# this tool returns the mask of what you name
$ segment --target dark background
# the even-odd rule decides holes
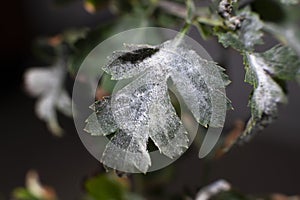
[[[51,0],[21,0],[19,1],[3,1],[1,7],[1,30],[0,34],[1,60],[1,77],[0,81],[1,93],[0,104],[1,108],[0,171],[0,192],[7,198],[15,187],[24,185],[24,178],[27,171],[35,168],[40,174],[43,182],[55,187],[61,199],[76,199],[82,190],[82,181],[84,177],[98,170],[101,164],[90,155],[81,143],[71,119],[59,116],[61,123],[66,131],[66,135],[61,139],[55,138],[48,132],[44,123],[38,120],[34,112],[34,104],[35,100],[27,96],[22,87],[23,82],[22,73],[29,67],[45,64],[32,55],[32,41],[38,36],[44,36],[56,34],[68,27],[93,26],[109,19],[109,15],[105,11],[92,16],[84,10],[80,1],[63,7],[56,7]],[[253,141],[241,147],[236,147],[228,154],[219,160],[212,162],[210,180],[223,178],[229,181],[240,190],[247,193],[261,194],[275,192],[290,194],[300,194],[300,126],[299,119],[300,103],[299,86],[295,83],[290,83],[288,87],[289,93],[289,104],[280,108],[279,119],[260,134],[255,137]],[[202,41],[196,33],[195,38],[205,47],[214,59],[227,66],[227,71],[233,83],[229,86],[227,93],[233,104],[235,110],[228,112],[225,130],[229,130],[233,122],[238,119],[246,120],[250,115],[247,106],[248,96],[252,87],[243,82],[244,72],[242,65],[242,58],[232,50],[223,51],[214,41]],[[203,161],[197,158],[197,149],[192,148],[180,159],[174,163],[178,172],[175,180],[166,188],[171,192],[183,192],[183,188],[196,189],[199,181],[203,178]]]

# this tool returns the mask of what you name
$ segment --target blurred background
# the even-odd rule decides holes
[[[1,74],[0,85],[2,93],[0,103],[1,111],[0,168],[0,196],[8,198],[15,187],[23,186],[26,172],[31,169],[37,170],[41,176],[42,181],[54,187],[61,199],[78,199],[83,190],[82,183],[86,176],[101,170],[101,164],[89,154],[82,144],[74,127],[72,119],[59,115],[59,120],[66,132],[65,137],[57,138],[50,134],[45,124],[36,117],[34,110],[35,99],[28,96],[24,89],[22,76],[25,70],[32,66],[42,66],[47,64],[33,54],[32,44],[38,36],[52,36],[61,32],[65,29],[85,26],[94,27],[113,19],[113,15],[106,9],[93,14],[88,13],[84,8],[81,1],[77,1],[61,6],[50,0],[21,0],[19,1],[3,1],[1,8],[1,35],[0,39],[1,55]],[[228,154],[217,160],[207,162],[197,158],[197,148],[192,147],[178,160],[173,165],[176,174],[175,179],[164,189],[173,194],[179,194],[189,191],[193,192],[199,190],[199,183],[205,179],[208,183],[221,178],[227,180],[242,192],[258,194],[275,193],[300,194],[300,125],[299,121],[300,101],[299,87],[295,82],[288,83],[289,104],[280,107],[279,118],[250,142],[242,146],[235,147]],[[192,30],[190,35],[207,49],[212,58],[225,67],[232,82],[227,91],[227,95],[232,101],[234,111],[228,111],[224,132],[229,132],[236,120],[247,120],[250,114],[247,106],[248,98],[251,88],[248,84],[244,83],[244,72],[241,56],[232,49],[225,50],[217,43],[215,38],[204,41],[196,31]],[[272,46],[273,40],[268,38],[267,46]]]

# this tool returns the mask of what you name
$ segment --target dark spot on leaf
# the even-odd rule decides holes
[[[157,48],[143,48],[141,49],[135,50],[131,52],[126,53],[118,58],[122,63],[129,62],[132,64],[134,64],[143,61],[145,59],[150,57],[154,54],[160,50]]]

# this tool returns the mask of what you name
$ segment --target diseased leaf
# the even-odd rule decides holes
[[[264,61],[265,65],[263,65],[265,71],[274,76],[277,78],[285,80],[293,80],[299,77],[300,75],[300,60],[298,57],[291,48],[284,46],[277,45],[271,49],[263,53],[259,54],[255,54],[257,58],[258,57],[259,57]]]
[[[38,101],[36,104],[36,112],[39,118],[47,123],[49,129],[54,135],[58,136],[62,135],[63,131],[59,124],[57,120],[56,110],[60,111],[67,116],[72,116],[71,98],[69,96],[67,92],[63,87],[64,82],[66,75],[66,70],[65,63],[63,59],[59,59],[56,63],[51,66],[47,68],[32,68],[27,71],[24,76],[25,78],[25,86],[27,91],[34,97],[38,97]]]
[[[228,30],[223,30],[219,28],[215,28],[215,35],[217,35],[220,43],[222,43],[225,48],[229,47],[230,46],[235,49],[239,51],[252,51],[255,45],[257,44],[261,44],[263,43],[262,38],[263,34],[261,31],[262,27],[263,29],[263,24],[258,15],[252,12],[248,9],[247,8],[238,12],[237,15],[242,22],[241,25],[240,29],[234,30],[236,31]]]
[[[278,111],[277,107],[279,103],[285,103],[287,100],[282,88],[278,83],[273,80],[271,76],[266,69],[268,69],[269,61],[263,58],[260,54],[256,54],[246,53],[245,58],[246,72],[245,81],[253,85],[254,89],[251,99],[249,103],[251,110],[251,117],[244,132],[241,137],[243,139],[247,139],[256,132],[260,130],[271,123],[276,116]],[[263,55],[266,56],[266,54]]]
[[[227,76],[222,74],[224,70],[213,62],[202,59],[196,52],[185,47],[183,40],[177,38],[157,46],[143,45],[126,45],[126,51],[116,51],[112,55],[108,64],[102,68],[115,80],[132,79],[132,81],[112,94],[109,105],[107,99],[97,103],[92,107],[96,111],[89,117],[85,130],[90,133],[96,135],[107,135],[115,131],[115,134],[107,145],[101,160],[108,167],[128,172],[141,172],[146,173],[151,164],[150,156],[147,150],[147,142],[150,137],[163,155],[174,158],[182,154],[188,146],[188,138],[187,133],[182,123],[176,113],[169,96],[167,83],[171,81],[198,122],[204,126],[218,127],[222,126],[222,118],[223,110],[213,105],[214,104],[226,106],[227,100],[223,90],[225,85],[229,83]]]
[[[91,109],[96,112],[93,112],[92,116],[91,114],[89,117],[86,121],[87,125],[86,123],[85,131],[89,132],[92,135],[100,135],[105,136],[115,132],[116,131],[118,127],[114,120],[111,109],[111,98],[109,97],[105,97],[102,101],[98,101],[94,103],[91,107]]]

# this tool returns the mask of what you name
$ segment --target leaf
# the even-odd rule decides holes
[[[187,133],[182,123],[176,113],[172,105],[168,92],[168,86],[167,82],[171,81],[198,122],[204,126],[218,127],[222,126],[222,109],[213,107],[212,101],[219,105],[226,105],[226,97],[222,90],[225,85],[229,83],[227,76],[223,75],[223,69],[213,62],[202,59],[195,51],[188,49],[180,39],[177,38],[156,46],[144,45],[126,45],[127,50],[114,52],[110,58],[108,64],[102,68],[115,80],[132,79],[130,83],[126,85],[113,94],[111,98],[107,98],[93,106],[96,112],[92,114],[87,121],[86,131],[94,135],[107,135],[116,132],[106,147],[101,160],[108,167],[128,172],[141,172],[146,173],[151,164],[150,156],[147,150],[147,142],[150,137],[162,154],[170,158],[174,158],[182,154],[184,150],[188,147],[188,138]],[[99,130],[108,130],[102,132],[99,134]],[[95,105],[101,105],[99,108]]]
[[[129,192],[130,187],[130,183],[128,179],[126,178],[121,178],[112,173],[108,173],[106,174],[101,174],[94,177],[88,179],[85,183],[85,187],[87,195],[86,198],[90,200],[142,200],[145,198],[143,198],[137,194]]]
[[[255,57],[260,57],[263,61],[266,64],[262,66],[266,72],[277,78],[284,80],[294,80],[300,76],[300,60],[298,57],[291,48],[284,46],[277,45],[271,49],[263,53],[259,54],[254,54],[257,56]]]
[[[265,60],[260,54],[256,54],[246,53],[245,56],[246,73],[245,77],[245,81],[253,85],[254,89],[251,99],[249,103],[251,110],[251,117],[244,132],[241,137],[243,139],[247,139],[256,132],[262,129],[266,126],[270,124],[277,115],[278,110],[276,106],[280,103],[284,103],[287,101],[283,90],[279,84],[273,79],[266,69],[269,68],[268,64],[268,60]]]
[[[89,132],[92,135],[96,135],[101,136],[99,135],[105,136],[115,132],[116,131],[118,127],[114,120],[111,109],[111,98],[109,97],[104,97],[103,101],[98,101],[94,103],[91,107],[95,112],[91,115],[89,117],[86,121],[87,125],[86,123],[85,131]]]
[[[289,23],[291,24],[278,25],[270,23],[269,23],[265,25],[266,30],[273,34],[275,34],[280,40],[284,40],[284,44],[285,43],[294,50],[299,58],[300,58],[300,37],[299,30],[300,30],[297,24]]]
[[[235,31],[229,30],[224,30],[218,27],[216,27],[214,31],[217,36],[220,43],[222,43],[225,48],[229,47],[230,46],[235,49],[239,51],[252,51],[255,45],[257,44],[261,44],[263,43],[262,38],[263,34],[261,31],[262,27],[263,29],[263,24],[258,15],[252,12],[248,9],[247,8],[238,12],[238,16],[242,19],[241,28]]]
[[[36,104],[36,113],[39,118],[47,123],[49,129],[54,135],[58,136],[62,135],[63,131],[59,124],[57,120],[56,109],[62,113],[67,116],[72,116],[71,100],[67,92],[63,87],[64,82],[66,75],[65,61],[61,58],[55,63],[53,65],[46,68],[31,68],[25,72],[24,79],[25,77],[25,85],[26,89],[31,96],[39,98]]]
[[[90,196],[95,200],[120,200],[124,200],[126,189],[122,184],[112,177],[104,174],[105,175],[99,175],[95,177],[89,179],[85,184],[85,188],[89,196]]]

